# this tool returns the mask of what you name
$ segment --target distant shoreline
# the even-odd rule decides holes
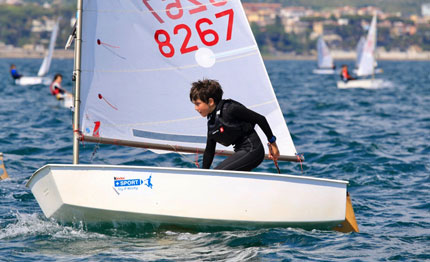
[[[377,54],[377,60],[410,61],[430,61],[430,52],[381,52]],[[39,59],[44,58],[45,52],[20,49],[16,49],[12,50],[4,50],[0,49],[0,58],[14,58],[19,59],[30,58]],[[263,55],[263,60],[316,60],[316,55],[306,55],[283,54],[277,55]],[[333,51],[332,54],[334,60],[356,60],[355,52]],[[66,50],[58,49],[54,51],[53,58],[58,59],[73,59],[74,54],[73,50]]]

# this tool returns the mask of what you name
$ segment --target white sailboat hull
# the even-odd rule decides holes
[[[355,80],[349,80],[348,82],[340,81],[337,82],[337,87],[341,89],[353,88],[357,88],[372,89],[381,87],[383,83],[383,80],[379,79],[359,79]]]
[[[70,109],[74,107],[73,102],[74,104],[74,100],[73,95],[69,94],[71,93],[67,93],[63,95],[59,95],[63,98],[60,100],[61,106],[62,106],[66,108],[68,108]]]
[[[46,165],[34,173],[27,184],[34,195],[46,217],[53,218],[63,222],[137,222],[162,224],[224,226],[232,227],[249,226],[288,226],[292,225],[327,226],[334,226],[345,220],[347,181],[321,179],[301,176],[281,175],[262,173],[193,169],[123,166],[91,165]]]
[[[316,68],[318,69],[314,69],[313,72],[315,74],[329,75],[337,73],[336,72],[336,70],[328,68],[327,69],[321,68]]]
[[[30,76],[24,76],[20,78],[15,80],[15,84],[23,86],[34,85],[49,85],[52,79],[48,77]]]

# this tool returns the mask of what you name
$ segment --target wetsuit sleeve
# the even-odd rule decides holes
[[[209,138],[207,138],[207,141],[205,151],[203,157],[203,169],[209,169],[213,161],[214,155],[215,154],[216,142],[213,140]]]
[[[236,118],[242,121],[249,122],[252,124],[257,124],[262,130],[265,134],[268,140],[270,140],[273,136],[272,130],[271,129],[266,119],[263,115],[256,113],[256,112],[249,109],[242,105],[234,105],[231,111],[231,115],[235,118]]]

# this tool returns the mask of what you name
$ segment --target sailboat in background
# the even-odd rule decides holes
[[[79,141],[147,148],[157,153],[176,152],[203,153],[206,140],[206,120],[197,115],[189,99],[190,83],[203,78],[217,79],[223,86],[224,96],[233,98],[265,116],[277,137],[282,160],[301,161],[302,157],[298,156],[253,35],[239,0],[223,1],[208,0],[201,4],[196,1],[178,1],[171,3],[134,0],[125,1],[109,0],[80,1],[78,3],[78,15],[75,45],[75,67],[76,77],[74,123],[74,153],[73,164],[49,164],[36,171],[27,183],[46,217],[65,222],[125,222],[179,225],[193,227],[200,225],[207,226],[245,227],[254,226],[291,226],[333,228],[342,231],[358,231],[350,199],[347,193],[347,181],[279,174],[186,168],[79,164]],[[217,154],[228,155],[233,153],[232,147],[221,147]],[[261,130],[256,131],[264,138]]]
[[[318,39],[317,44],[318,68],[313,70],[313,73],[318,74],[333,74],[335,73],[335,69],[332,56],[331,55],[330,51],[324,40],[322,36],[321,35]]]
[[[52,79],[44,76],[49,72],[50,67],[56,40],[58,34],[59,26],[59,21],[58,19],[56,23],[54,26],[51,34],[49,46],[47,55],[45,56],[41,65],[38,72],[37,76],[23,76],[20,78],[15,80],[15,84],[24,86],[27,85],[36,85],[40,84],[44,85],[48,85],[51,83]]]
[[[363,48],[366,41],[366,38],[363,36],[361,36],[357,45],[356,50],[356,59],[354,73],[356,74],[357,71],[359,66],[362,55]]]
[[[375,54],[377,38],[377,18],[376,13],[372,19],[368,34],[362,48],[358,45],[357,49],[361,49],[362,51],[358,53],[359,59],[358,68],[356,74],[357,76],[362,78],[354,80],[350,80],[346,82],[342,81],[337,81],[337,88],[377,88],[381,86],[383,82],[381,79],[374,79],[375,71],[375,67],[376,63]],[[367,78],[362,77],[371,77],[371,79]]]
[[[357,74],[359,65],[361,60],[363,49],[366,39],[364,36],[360,37],[360,38],[356,48],[356,60],[355,67],[353,72],[356,74]],[[375,63],[374,68],[375,66],[374,72],[375,74],[382,73],[383,73],[383,69],[381,68],[377,68],[377,63],[375,59]]]

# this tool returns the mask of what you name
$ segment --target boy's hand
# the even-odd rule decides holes
[[[272,143],[268,143],[269,149],[269,153],[268,155],[269,159],[276,160],[279,158],[280,154],[279,150],[277,146],[276,142]]]

